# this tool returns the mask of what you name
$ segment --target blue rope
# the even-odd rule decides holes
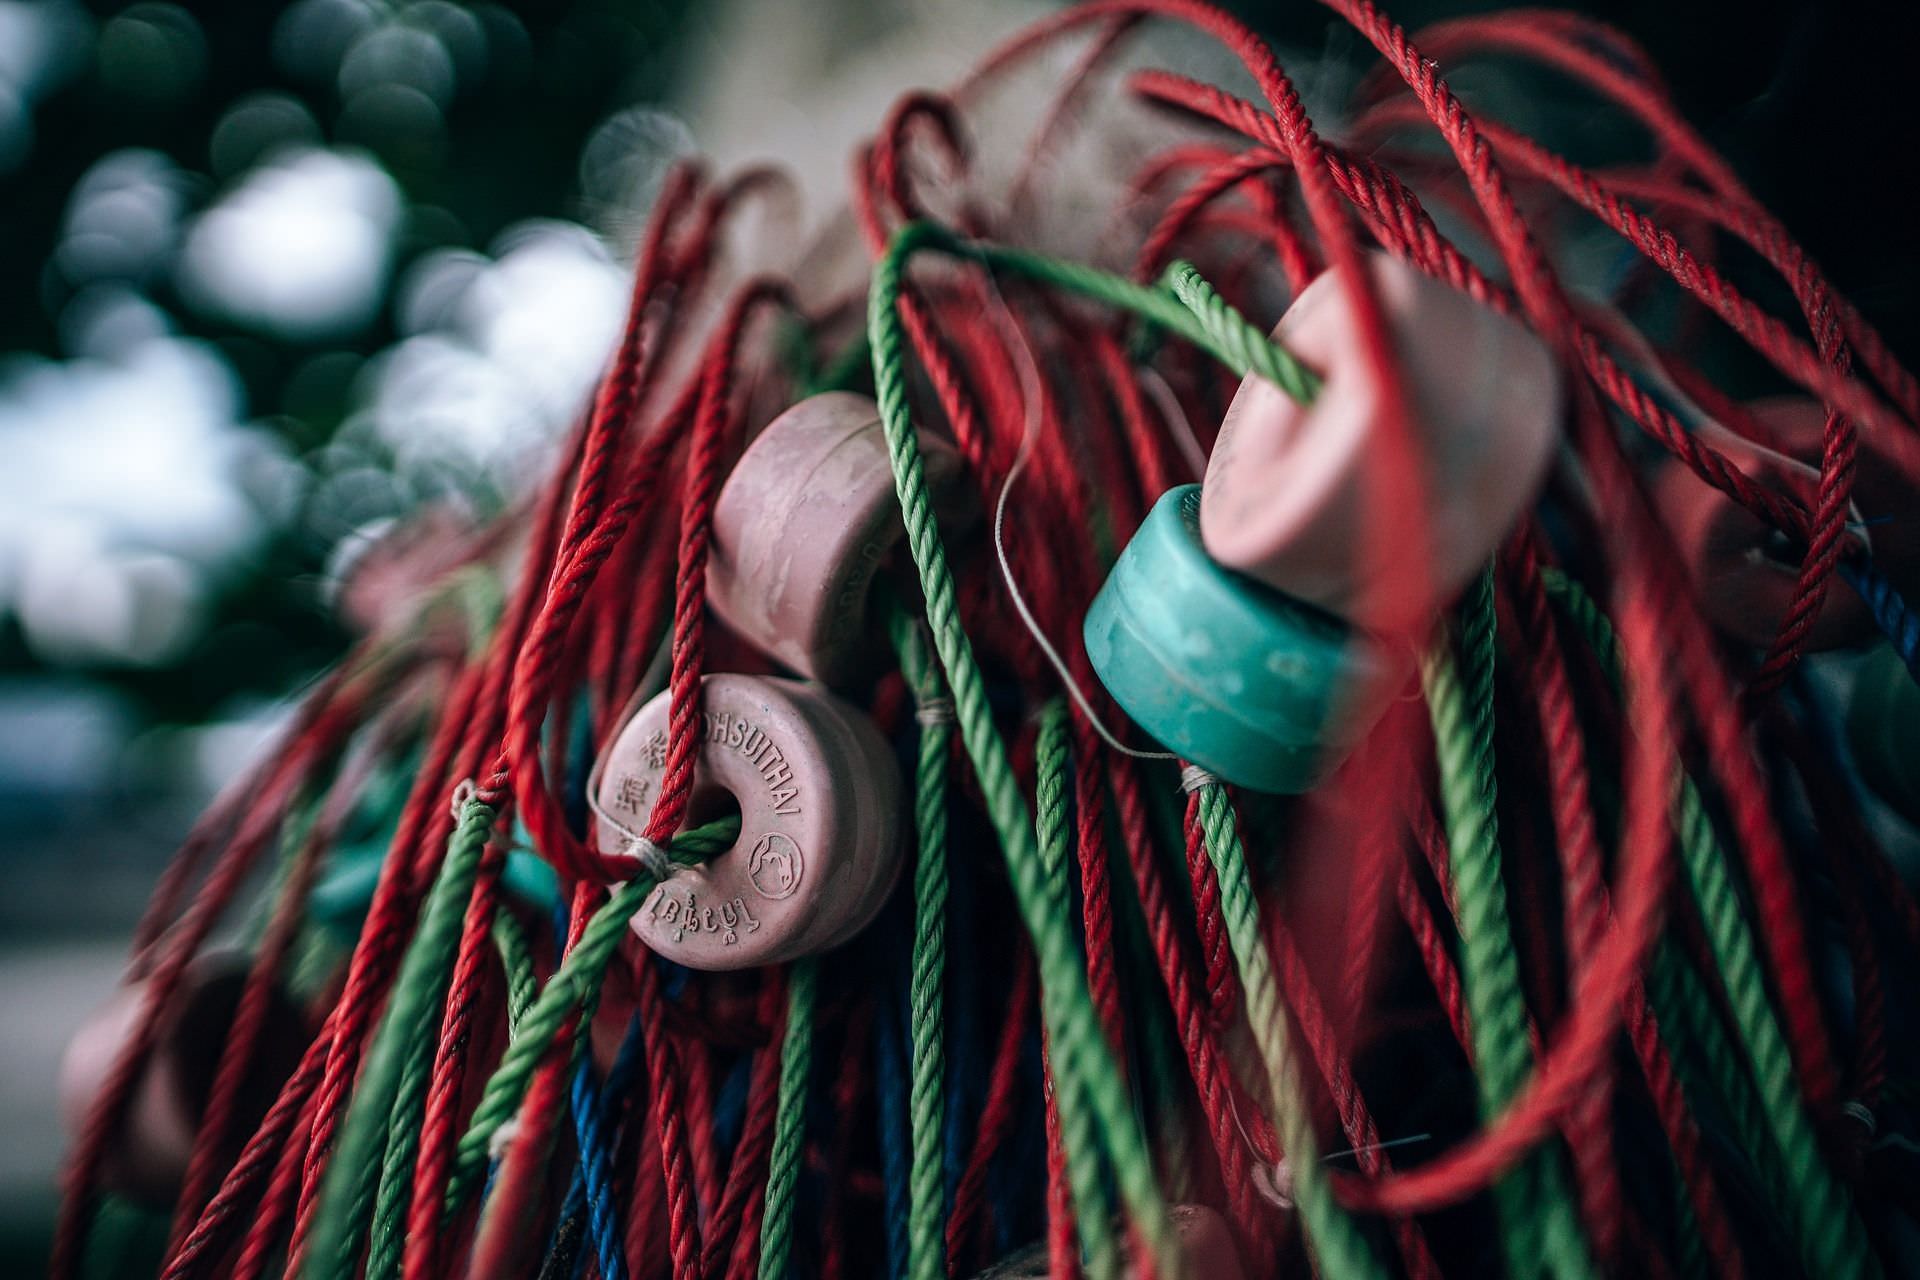
[[[1861,597],[1916,682],[1920,682],[1920,618],[1889,582],[1868,560],[1841,561],[1839,571],[1843,578]]]
[[[601,1095],[595,1081],[590,1058],[584,1057],[575,1070],[572,1086],[573,1106],[590,1226],[603,1280],[625,1280],[626,1272],[617,1200],[613,1193],[612,1160],[604,1119]]]
[[[875,1081],[879,1107],[878,1133],[882,1160],[889,1276],[907,1275],[908,1244],[909,1122],[905,1077],[907,1052],[901,1010],[904,994],[896,980],[877,1004],[875,1035]]]
[[[752,1077],[752,1058],[743,1054],[736,1058],[723,1078],[715,1100],[714,1111],[715,1142],[717,1149],[724,1151],[736,1150],[744,1125],[747,1099]]]
[[[572,1076],[570,1098],[580,1159],[567,1200],[571,1206],[576,1186],[585,1197],[594,1248],[603,1280],[625,1280],[626,1273],[617,1200],[613,1192],[612,1159],[602,1096],[593,1072],[590,1056],[583,1055]],[[555,944],[567,936],[570,912],[564,903],[556,902],[554,912]],[[632,1041],[637,1040],[637,1022],[630,1024],[620,1050],[624,1057]],[[563,1212],[560,1221],[565,1222],[569,1215]]]
[[[610,1123],[618,1111],[619,1101],[630,1093],[637,1082],[642,1065],[644,1043],[639,1019],[636,1013],[630,1019],[603,1085],[603,1120]]]

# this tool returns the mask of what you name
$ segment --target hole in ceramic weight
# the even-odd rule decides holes
[[[717,783],[703,782],[697,785],[689,800],[681,831],[692,830],[727,819],[741,820],[742,810],[738,797],[729,789]],[[732,856],[738,848],[738,837],[706,860],[706,865],[712,865]]]

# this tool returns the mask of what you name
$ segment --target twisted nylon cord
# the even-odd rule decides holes
[[[905,380],[905,336],[898,309],[905,262],[918,246],[945,235],[918,224],[899,233],[875,270],[869,294],[869,327],[876,391],[910,549],[919,576],[935,646],[954,697],[962,741],[974,765],[992,825],[1000,843],[1023,920],[1039,954],[1043,986],[1052,985],[1059,994],[1052,1004],[1051,1045],[1062,1076],[1081,1082],[1091,1096],[1125,1202],[1152,1255],[1156,1272],[1170,1279],[1184,1275],[1184,1265],[1172,1233],[1148,1149],[1117,1066],[1100,1033],[1068,921],[1049,909],[1034,832],[1003,742],[994,725],[982,675],[958,615],[955,586],[930,501],[920,451],[908,413]]]
[[[1483,1115],[1496,1117],[1523,1085],[1531,1065],[1526,1011],[1508,912],[1495,816],[1495,766],[1493,737],[1494,607],[1492,572],[1486,569],[1470,590],[1462,608],[1461,661],[1459,670],[1441,640],[1422,656],[1421,673],[1432,718],[1462,949],[1461,971],[1468,1008]],[[1544,1261],[1561,1280],[1597,1276],[1552,1151],[1548,1150],[1517,1167],[1494,1187],[1509,1268],[1515,1277],[1534,1274]]]
[[[464,1205],[486,1167],[493,1139],[518,1107],[536,1069],[544,1059],[560,1029],[603,980],[607,964],[627,930],[628,923],[659,884],[647,876],[620,884],[587,922],[580,937],[521,1018],[519,1033],[482,1089],[481,1097],[457,1146],[447,1191],[445,1214],[450,1216]],[[739,833],[738,817],[730,817],[678,834],[668,843],[669,855],[680,865],[694,865],[729,849]]]
[[[1785,1159],[1793,1190],[1786,1207],[1810,1274],[1850,1278],[1880,1274],[1849,1194],[1828,1169],[1796,1085],[1790,1051],[1770,1003],[1756,945],[1702,797],[1689,777],[1681,771],[1674,791],[1674,819],[1681,859],[1735,1018],[1736,1029],[1762,1099],[1762,1112]],[[1545,587],[1618,680],[1620,657],[1611,626],[1594,601],[1572,579],[1555,570],[1542,570]]]
[[[903,674],[915,700],[919,734],[914,799],[917,858],[913,885],[914,913],[909,1000],[911,1082],[908,1094],[910,1146],[906,1227],[906,1264],[910,1280],[938,1280],[946,1275],[945,1194],[943,990],[946,970],[947,836],[947,771],[952,729],[951,703],[945,696],[935,654],[923,629],[898,607],[889,610],[889,626]]]
[[[800,1161],[803,1147],[807,1093],[811,1073],[818,962],[809,958],[798,961],[789,970],[786,1028],[781,1052],[778,1102],[769,1167],[757,1273],[761,1280],[784,1280],[787,1276]]]

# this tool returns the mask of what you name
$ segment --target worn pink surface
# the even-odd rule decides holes
[[[1367,261],[1402,361],[1424,491],[1428,495],[1423,548],[1382,545],[1370,528],[1381,470],[1393,437],[1345,287],[1331,272],[1324,273],[1291,304],[1274,336],[1322,378],[1324,385],[1312,405],[1303,407],[1258,375],[1245,378],[1230,406],[1208,465],[1201,505],[1202,540],[1213,558],[1295,597],[1366,625],[1402,631],[1454,597],[1485,561],[1542,485],[1559,430],[1562,386],[1547,348],[1524,327],[1396,260],[1372,254]]]
[[[244,955],[217,951],[194,960],[160,1026],[155,1049],[133,1094],[115,1141],[110,1145],[101,1176],[102,1187],[154,1204],[170,1203],[182,1180],[248,964]],[[63,1121],[71,1134],[79,1134],[117,1059],[134,1034],[149,987],[143,980],[118,988],[84,1024],[69,1043],[60,1068],[58,1096]],[[276,993],[238,1106],[232,1131],[243,1137],[266,1110],[276,1089],[305,1048],[304,1021],[292,1002]]]
[[[1884,447],[1880,432],[1857,426],[1853,500],[1870,536],[1875,564],[1908,597],[1920,591],[1920,499],[1920,471],[1911,470],[1896,452]],[[1798,395],[1770,397],[1754,401],[1745,406],[1774,436],[1773,447],[1817,469],[1823,456],[1826,411],[1817,400]]]
[[[715,508],[707,597],[715,612],[734,631],[789,668],[830,684],[846,684],[869,672],[881,628],[868,614],[874,576],[894,560],[904,536],[884,434],[874,401],[862,396],[831,391],[799,402],[774,419],[745,451],[723,486]],[[949,447],[922,432],[919,439],[930,485],[937,491],[950,488],[959,473],[959,460]]]
[[[1795,590],[1799,569],[1798,555],[1782,545],[1766,523],[1675,461],[1668,461],[1657,472],[1651,489],[1661,516],[1675,540],[1676,551],[1698,591],[1703,612],[1727,636],[1756,647],[1770,643],[1785,616]],[[1753,481],[1781,493],[1793,495],[1813,510],[1818,486],[1818,471],[1785,455],[1749,441],[1710,421],[1694,433]],[[1853,590],[1837,580],[1830,589],[1806,642],[1809,649],[1822,650],[1859,642],[1874,629],[1871,614]]]
[[[687,825],[695,825],[724,810],[729,794],[739,807],[743,827],[734,847],[701,867],[681,869],[653,894],[634,919],[633,928],[652,950],[695,969],[730,970],[785,961],[837,947],[871,920],[895,882],[903,859],[901,783],[892,753],[866,715],[817,686],[787,679],[721,674],[703,680],[704,738]],[[610,747],[599,783],[597,837],[602,850],[619,852],[629,830],[643,828],[665,769],[669,698],[664,692],[637,711]]]

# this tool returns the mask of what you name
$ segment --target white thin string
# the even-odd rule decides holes
[[[1218,778],[1214,774],[1200,766],[1189,763],[1183,766],[1180,777],[1180,786],[1183,793],[1190,794],[1218,783]]]
[[[628,842],[645,839],[643,831],[636,829],[605,809],[599,802],[599,793],[612,747],[628,724],[665,683],[672,645],[670,634],[656,650],[639,682],[623,707],[611,720],[615,728],[601,737],[601,747],[594,760],[585,783],[584,798],[591,815],[615,829]]]
[[[1141,751],[1127,746],[1105,725],[1071,673],[1068,666],[1037,622],[1016,580],[1006,550],[1004,534],[1005,517],[1011,489],[1027,465],[1038,429],[1038,409],[1041,393],[1041,378],[1036,358],[990,271],[984,273],[994,306],[990,311],[1007,344],[1016,352],[1023,397],[1023,428],[1019,449],[998,493],[993,524],[993,541],[1001,573],[1019,617],[1063,683],[1071,699],[1102,739],[1114,750],[1132,758],[1144,760],[1177,760],[1173,753]]]
[[[1189,468],[1191,478],[1196,481],[1203,478],[1207,469],[1207,457],[1189,420],[1171,388],[1157,370],[1150,367],[1142,367],[1139,372],[1143,384],[1168,424],[1172,436]]]
[[[635,858],[650,877],[657,881],[663,881],[672,877],[676,868],[665,850],[657,843],[643,836],[628,836],[621,849],[622,855]]]
[[[1284,1155],[1272,1163],[1264,1162],[1241,1119],[1231,1090],[1225,1096],[1230,1118],[1246,1149],[1255,1156],[1250,1172],[1256,1191],[1276,1207],[1286,1210],[1293,1209],[1291,1166]],[[1431,1140],[1432,1135],[1424,1132],[1322,1154],[1318,1163],[1327,1164],[1337,1159],[1369,1152],[1382,1151]]]

